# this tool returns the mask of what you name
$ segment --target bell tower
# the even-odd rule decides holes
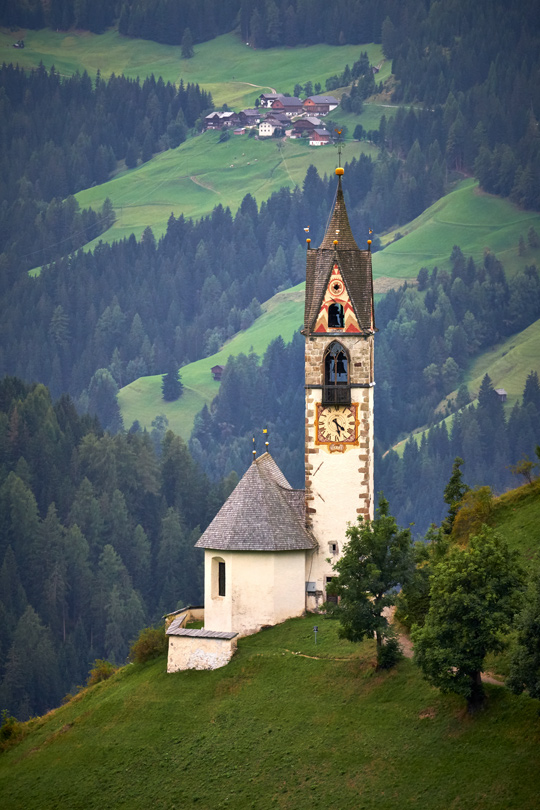
[[[302,331],[306,339],[305,362],[305,488],[307,525],[317,542],[317,548],[306,557],[307,609],[314,609],[326,600],[326,587],[333,574],[332,567],[343,551],[348,523],[355,523],[359,514],[373,519],[373,439],[374,335],[375,331],[370,240],[365,251],[357,246],[350,227],[342,189],[342,167],[336,170],[338,185],[334,207],[326,233],[320,246],[312,250],[308,239],[304,326]]]

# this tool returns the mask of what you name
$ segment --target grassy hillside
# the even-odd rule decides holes
[[[496,499],[493,514],[493,524],[506,540],[512,548],[518,550],[523,556],[527,562],[527,566],[536,570],[540,564],[540,480],[537,480],[533,485],[527,484],[505,493]]]
[[[309,80],[325,87],[325,81],[329,76],[342,72],[347,63],[351,66],[359,57],[361,51],[367,51],[371,62],[377,64],[383,61],[381,45],[343,46],[338,49],[324,44],[306,47],[255,50],[247,46],[235,34],[228,34],[195,46],[195,56],[190,60],[181,59],[179,46],[161,45],[155,42],[121,37],[115,29],[99,35],[79,31],[57,32],[47,29],[36,31],[10,31],[4,28],[0,32],[0,61],[17,62],[24,67],[37,67],[41,61],[49,69],[53,64],[60,74],[69,75],[85,69],[93,76],[99,68],[103,77],[112,73],[143,78],[152,74],[175,83],[181,81],[198,83],[211,92],[215,103],[219,106],[226,102],[231,107],[250,107],[263,89],[292,93],[295,83],[305,84]],[[385,62],[377,79],[383,82],[390,74],[390,63]],[[26,48],[22,51],[14,50],[11,45],[24,35]]]
[[[507,200],[480,191],[476,182],[471,179],[460,183],[456,189],[431,206],[413,221],[384,235],[381,240],[385,248],[382,254],[377,254],[375,263],[379,276],[384,266],[384,274],[394,277],[405,278],[415,277],[421,267],[446,266],[454,244],[460,245],[464,254],[480,259],[486,249],[494,252],[503,263],[507,272],[513,273],[517,268],[540,260],[540,249],[530,250],[522,257],[518,256],[518,243],[520,234],[526,239],[528,229],[532,226],[538,231],[540,227],[540,213],[529,211],[523,211]],[[398,241],[393,241],[399,233],[403,235]]]
[[[195,416],[205,403],[209,404],[219,391],[219,384],[213,380],[210,370],[214,365],[224,365],[229,356],[254,351],[261,357],[270,342],[280,335],[288,343],[300,326],[303,318],[304,294],[304,283],[285,292],[279,293],[263,305],[264,312],[249,329],[236,335],[216,354],[188,365],[181,369],[181,378],[184,385],[184,393],[177,402],[166,402],[162,399],[161,390],[162,379],[160,375],[140,378],[120,390],[118,399],[125,426],[129,427],[137,419],[143,427],[150,428],[152,422],[159,413],[167,416],[170,428],[187,440],[191,433]]]
[[[535,370],[540,373],[540,319],[520,333],[511,337],[475,358],[469,369],[465,380],[471,392],[477,393],[484,375],[488,373],[495,387],[504,387],[508,394],[506,409],[510,410],[517,400],[521,398],[526,379],[530,371]]]
[[[516,402],[521,400],[527,376],[532,370],[540,374],[540,319],[521,332],[509,338],[477,356],[472,362],[464,379],[475,402],[482,380],[486,373],[489,375],[495,388],[504,388],[508,395],[505,405],[505,410],[507,417]],[[395,445],[393,449],[402,456],[406,439]],[[449,431],[454,417],[451,415],[440,421],[445,422]],[[420,430],[413,435],[419,445],[425,430]],[[447,399],[453,399],[457,393],[455,390]]]
[[[301,185],[310,164],[315,164],[321,176],[325,173],[332,174],[337,164],[337,152],[332,146],[310,147],[298,141],[288,139],[283,142],[272,139],[256,140],[245,135],[232,135],[228,141],[219,144],[220,132],[208,131],[200,136],[190,139],[175,149],[158,154],[146,163],[134,169],[123,172],[104,184],[79,192],[76,197],[81,207],[101,208],[105,199],[109,196],[115,210],[116,222],[99,240],[111,242],[134,232],[138,238],[149,224],[157,237],[164,232],[171,212],[197,218],[210,213],[216,205],[229,206],[235,213],[247,191],[260,203],[283,186]],[[363,151],[375,155],[376,149],[368,144],[353,143],[347,146],[347,159],[358,157]]]
[[[488,686],[489,708],[473,720],[465,716],[461,699],[442,696],[422,680],[412,661],[404,660],[393,673],[374,672],[374,642],[355,645],[336,639],[336,624],[318,617],[318,644],[313,644],[313,616],[289,622],[240,641],[238,653],[226,669],[166,675],[164,658],[148,665],[131,665],[42,719],[31,721],[28,738],[0,757],[0,796],[9,810],[47,809],[63,806],[72,810],[102,808],[238,808],[355,808],[391,810],[408,806],[429,810],[469,808],[532,810],[538,806],[538,748],[540,737],[536,702],[524,696],[516,698],[500,687]]]

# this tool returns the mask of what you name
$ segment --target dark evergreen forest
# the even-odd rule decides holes
[[[85,681],[91,664],[97,657],[124,663],[131,642],[142,628],[182,604],[200,604],[202,597],[202,554],[193,545],[237,482],[236,475],[216,484],[210,484],[179,437],[159,427],[149,433],[105,434],[95,419],[79,415],[67,394],[54,403],[44,385],[29,385],[7,376],[0,383],[0,705],[22,719],[57,705],[66,693]]]

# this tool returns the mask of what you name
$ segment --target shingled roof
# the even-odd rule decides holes
[[[373,309],[373,291],[371,251],[359,249],[352,233],[346,209],[340,176],[334,208],[326,233],[319,248],[307,251],[306,284],[304,330],[309,333],[313,330],[329,280],[333,265],[338,265],[357,317],[361,330],[368,334],[375,329]],[[338,246],[333,245],[335,239]]]
[[[285,477],[269,453],[265,453],[253,462],[237,486],[196,544],[196,547],[220,550],[247,551],[287,551],[312,549],[315,543],[305,528],[303,491],[292,489]]]

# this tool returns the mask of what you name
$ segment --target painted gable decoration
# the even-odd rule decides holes
[[[341,273],[338,264],[334,263],[330,277],[313,331],[316,333],[337,331],[351,333],[360,333],[359,324]]]

